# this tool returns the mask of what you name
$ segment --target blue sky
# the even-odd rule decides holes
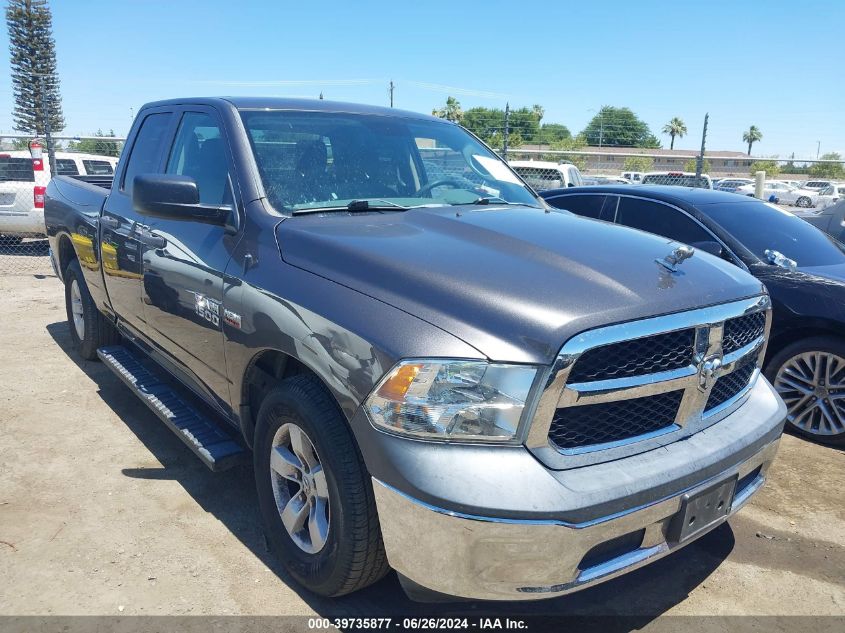
[[[845,67],[842,46],[845,2],[677,2],[544,2],[476,2],[288,1],[223,0],[51,0],[67,134],[87,134],[99,128],[125,134],[130,124],[130,111],[147,101],[185,95],[226,95],[316,96],[322,91],[326,98],[387,105],[389,80],[396,82],[396,107],[428,113],[453,93],[465,107],[542,104],[546,122],[560,122],[579,132],[601,105],[630,106],[668,146],[659,130],[673,115],[684,119],[690,133],[675,148],[697,149],[704,113],[710,111],[709,149],[744,150],[740,134],[753,123],[765,134],[754,154],[814,158],[819,140],[823,151],[845,152]],[[0,75],[0,131],[11,131],[12,92],[8,71]],[[3,67],[8,68],[8,35],[3,28],[0,45]]]

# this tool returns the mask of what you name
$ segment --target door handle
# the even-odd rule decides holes
[[[99,221],[100,225],[104,228],[113,229],[117,229],[120,224],[119,220],[111,216],[102,216]]]
[[[153,233],[147,230],[144,230],[139,232],[138,239],[140,242],[149,247],[156,249],[162,249],[168,244],[165,238],[159,235]]]

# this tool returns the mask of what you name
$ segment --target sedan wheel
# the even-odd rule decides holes
[[[796,202],[796,206],[803,208],[807,208],[811,207],[811,199],[805,196],[803,196],[798,198]]]
[[[314,554],[322,550],[327,541],[330,522],[329,490],[323,466],[311,440],[302,428],[292,423],[282,425],[275,433],[272,443],[270,462],[270,474],[273,493],[281,520],[292,541],[304,552]]]
[[[820,440],[838,442],[845,438],[845,358],[834,353],[822,351],[808,351],[792,356],[781,365],[775,377],[774,386],[784,400],[788,408],[787,419],[790,424],[803,434],[816,437]]]

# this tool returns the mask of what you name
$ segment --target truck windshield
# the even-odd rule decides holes
[[[458,125],[432,120],[330,112],[243,110],[241,114],[270,203],[279,211],[290,213],[310,209],[350,209],[367,200],[370,208],[401,210],[416,207],[482,203],[510,203],[539,207],[543,206],[505,163]]]
[[[797,262],[799,268],[840,264],[845,263],[845,253],[842,245],[819,229],[798,217],[773,205],[759,201],[750,200],[728,204],[724,203],[701,205],[700,210],[709,216],[761,260],[766,261],[765,251],[769,249],[777,251]]]

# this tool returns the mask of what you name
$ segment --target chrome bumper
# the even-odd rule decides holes
[[[707,533],[738,511],[764,483],[766,474],[776,454],[785,407],[777,400],[776,410],[754,421],[764,410],[744,407],[701,435],[719,434],[723,440],[718,452],[741,453],[739,427],[750,426],[769,438],[728,468],[704,478],[688,480],[694,482],[666,497],[651,499],[640,497],[639,503],[612,514],[577,523],[551,519],[499,518],[462,513],[421,501],[374,477],[373,485],[388,562],[397,571],[422,587],[447,595],[473,599],[508,600],[530,600],[555,597],[616,577],[660,558]],[[730,513],[690,539],[678,542],[672,540],[670,525],[680,512],[685,495],[692,495],[734,475],[739,479]],[[599,486],[603,494],[620,494],[619,481],[612,483],[593,465],[565,472],[561,495],[581,490],[580,496],[597,502],[596,491],[587,491],[584,478],[592,471],[608,485]],[[648,459],[653,477],[662,471],[661,455],[672,445],[656,450]],[[692,472],[705,470],[707,460],[702,452],[688,464]],[[678,451],[691,451],[689,440],[674,445]],[[638,480],[629,478],[623,488],[637,488]],[[633,464],[625,469],[633,478],[638,470]],[[472,486],[472,482],[462,479],[457,486]],[[648,453],[629,459],[643,462]]]

